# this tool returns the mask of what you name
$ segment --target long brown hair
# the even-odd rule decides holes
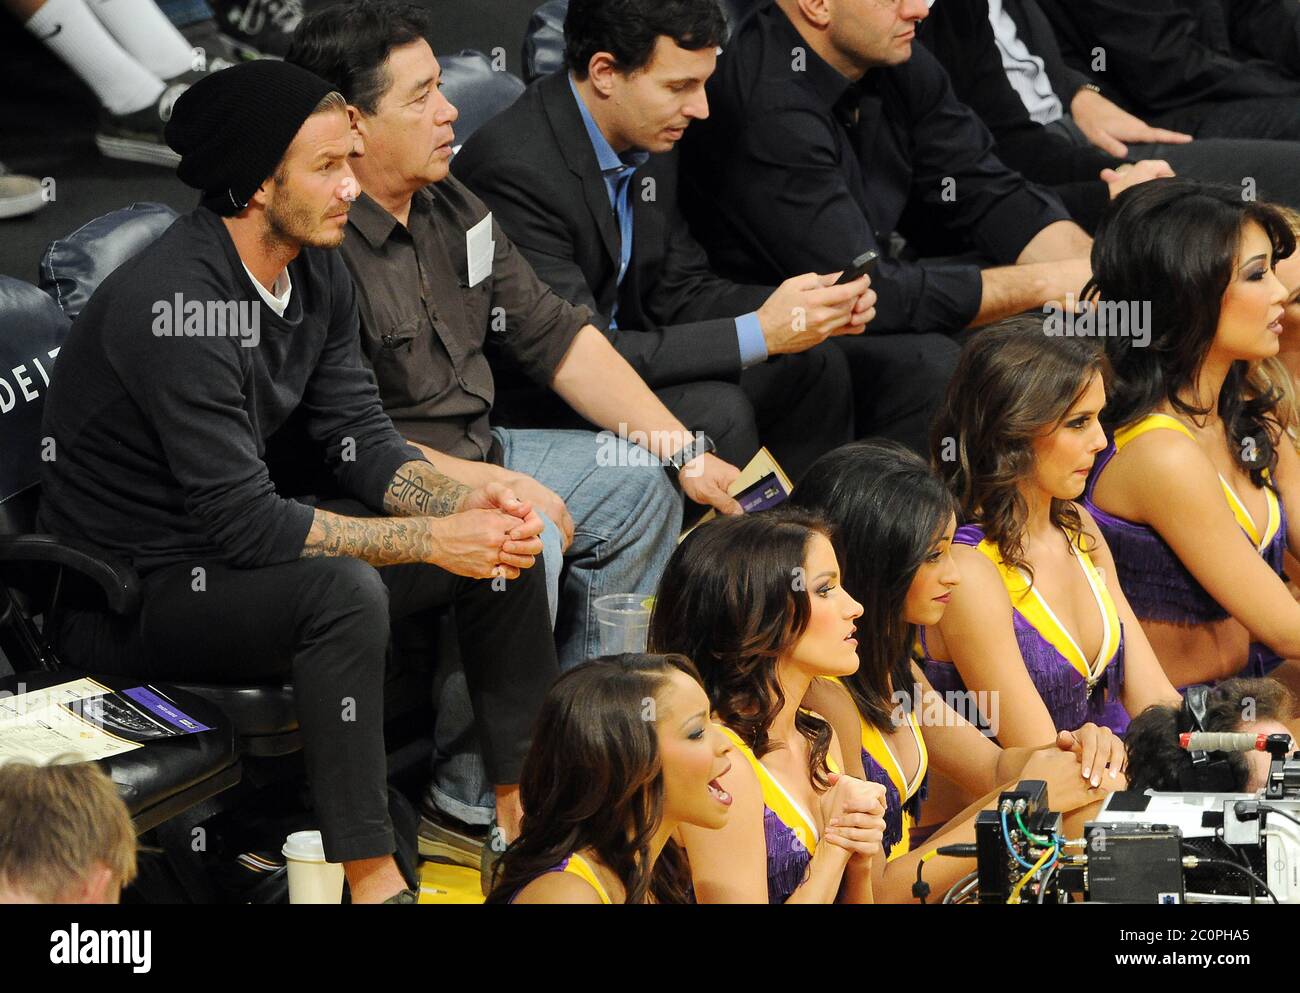
[[[833,531],[826,522],[805,512],[782,508],[763,513],[724,518],[701,525],[678,546],[666,567],[656,599],[649,632],[651,650],[683,653],[695,660],[716,715],[759,757],[778,747],[769,738],[771,724],[786,702],[777,676],[777,661],[800,639],[812,616],[809,595],[802,580],[808,544],[815,533],[833,541]],[[831,738],[830,725],[802,710],[796,716],[796,729],[809,743],[809,773],[817,791],[829,787],[827,759]]]
[[[965,523],[979,523],[1005,563],[1025,570],[1032,577],[1032,569],[1025,559],[1024,536],[1029,510],[1018,486],[1033,470],[1035,439],[1059,425],[1098,372],[1106,379],[1110,374],[1105,356],[1089,338],[1051,334],[1043,316],[1023,316],[1005,320],[977,333],[963,351],[931,434],[932,463],[958,500]],[[1079,510],[1071,501],[1052,499],[1049,513],[1052,524],[1061,529],[1073,543],[1086,548]]]
[[[663,687],[674,669],[700,682],[698,671],[684,655],[625,654],[591,659],[562,675],[547,694],[521,775],[520,794],[524,815],[520,837],[508,847],[498,863],[488,903],[509,903],[522,887],[577,852],[590,849],[624,886],[627,903],[645,903],[649,897],[660,903],[690,902],[688,872],[683,854],[671,839],[652,867],[648,848],[663,819],[663,777],[660,750],[654,722],[645,718],[648,704]]]

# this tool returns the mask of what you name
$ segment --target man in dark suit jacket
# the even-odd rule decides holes
[[[716,278],[678,210],[675,143],[692,119],[708,114],[702,87],[715,62],[725,23],[713,0],[663,6],[648,0],[580,0],[570,5],[566,21],[566,57],[580,69],[539,79],[514,105],[477,131],[453,160],[452,171],[491,207],[498,222],[544,280],[565,299],[595,311],[595,322],[680,420],[714,438],[721,456],[740,466],[764,443],[794,478],[819,455],[853,438],[852,389],[844,356],[824,343],[828,335],[859,333],[872,315],[867,279],[834,287],[835,274],[797,276],[775,289]],[[571,417],[537,394],[505,387],[498,406],[514,425],[567,426]]]

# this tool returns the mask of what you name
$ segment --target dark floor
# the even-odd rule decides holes
[[[136,201],[160,201],[182,211],[191,208],[197,195],[177,179],[172,171],[158,167],[107,159],[100,155],[92,142],[98,106],[89,89],[6,13],[0,10],[0,159],[14,172],[52,179],[54,199],[38,212],[25,218],[0,220],[0,273],[36,282],[38,261],[47,244],[97,216]],[[497,47],[504,49],[508,67],[518,75],[521,45],[528,16],[540,0],[420,0],[438,15],[440,25],[438,51],[444,53],[470,48],[488,52]],[[308,9],[329,4],[307,0]]]

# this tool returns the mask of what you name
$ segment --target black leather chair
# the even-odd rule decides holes
[[[547,0],[535,9],[527,25],[522,52],[522,62],[525,80],[530,83],[563,67],[564,63],[564,37],[563,24],[569,0]]]
[[[69,235],[51,242],[41,260],[39,268],[40,287],[52,296],[69,319],[76,319],[91,295],[105,277],[163,233],[179,215],[165,204],[144,202],[133,204],[90,221]]]
[[[460,112],[455,127],[457,145],[462,144],[480,127],[494,116],[509,107],[525,89],[524,83],[517,77],[507,71],[495,71],[490,59],[482,53],[471,50],[437,57],[442,71],[443,94]]]
[[[64,666],[36,620],[58,611],[60,600],[80,587],[90,588],[116,611],[129,612],[139,603],[137,581],[128,566],[88,545],[33,533],[40,461],[47,452],[40,431],[40,414],[48,377],[71,322],[47,296],[32,285],[0,275],[0,368],[9,372],[0,379],[0,545],[0,645],[16,674],[0,680],[0,691],[12,694],[40,689],[87,675],[115,690],[140,685],[141,680],[104,675]],[[139,834],[152,830],[189,813],[240,781],[241,771],[233,725],[216,705],[168,684],[150,684],[184,711],[213,730],[171,739],[101,761],[124,799]]]
[[[547,0],[535,9],[527,26],[522,51],[522,61],[525,82],[531,83],[541,76],[560,70],[564,64],[564,22],[569,0]],[[717,0],[728,23],[732,28],[759,5],[759,0]]]

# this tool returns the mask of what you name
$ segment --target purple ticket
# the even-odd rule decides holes
[[[746,514],[769,509],[778,505],[785,501],[789,495],[775,473],[769,473],[758,481],[746,488],[735,498]]]
[[[182,733],[191,733],[210,730],[208,726],[202,724],[175,708],[172,704],[144,686],[125,689],[122,693],[151,714],[162,719],[177,728]]]

